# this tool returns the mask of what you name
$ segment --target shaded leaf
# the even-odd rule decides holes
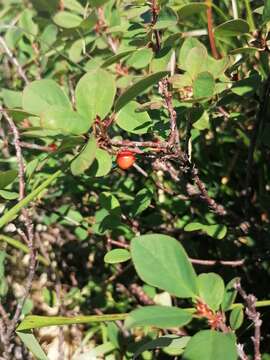
[[[48,358],[43,350],[35,337],[31,331],[19,332],[18,330],[17,334],[21,340],[30,351],[35,357],[35,359],[40,360],[48,360]]]
[[[90,167],[94,160],[96,155],[97,149],[97,144],[94,136],[91,136],[87,143],[76,158],[72,161],[71,166],[71,171],[73,175],[77,176],[81,174]]]
[[[225,23],[219,25],[214,29],[214,33],[216,37],[220,37],[220,38],[224,37],[228,37],[239,36],[247,33],[250,31],[249,26],[249,25],[245,20],[239,19],[233,19],[235,20],[231,20],[224,22]]]

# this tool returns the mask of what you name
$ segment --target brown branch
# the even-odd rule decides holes
[[[215,59],[220,59],[220,56],[218,52],[216,47],[214,35],[213,30],[213,26],[212,7],[212,0],[205,0],[205,2],[207,6],[207,17],[208,33],[210,44],[212,54]]]
[[[152,20],[151,24],[153,28],[158,20],[159,8],[158,4],[156,0],[151,0],[151,8],[152,16]],[[156,29],[154,29],[153,34],[154,32],[155,40],[155,51],[158,52],[161,48],[161,40],[159,31]]]
[[[1,44],[4,51],[7,55],[10,61],[17,69],[20,76],[24,81],[27,85],[29,82],[29,81],[24,71],[16,58],[12,53],[8,47],[3,37],[1,35],[0,37],[0,44]]]
[[[170,144],[169,145],[173,146],[177,149],[179,149],[180,145],[180,141],[179,136],[177,125],[177,115],[175,110],[174,109],[172,101],[172,93],[169,91],[168,86],[169,86],[168,79],[163,79],[160,83],[160,91],[161,93],[164,97],[169,114],[170,118],[170,126],[171,130],[168,142]]]
[[[26,233],[27,243],[29,250],[30,257],[29,264],[29,270],[26,281],[24,294],[22,298],[18,303],[15,312],[11,321],[7,329],[6,337],[8,342],[10,343],[12,337],[15,329],[20,317],[23,306],[26,300],[30,293],[32,286],[33,279],[35,274],[35,269],[37,260],[36,257],[36,253],[34,243],[34,237],[33,224],[29,212],[29,211],[26,207],[22,212],[24,224],[26,229]],[[0,105],[0,110],[8,123],[13,134],[14,144],[18,164],[19,182],[19,200],[22,200],[25,196],[25,170],[22,152],[20,144],[20,137],[19,132],[13,120],[4,109]],[[7,353],[8,349],[5,349],[5,353]]]
[[[192,170],[191,171],[191,175],[194,182],[197,186],[200,191],[200,196],[203,201],[207,204],[210,209],[218,215],[221,216],[225,216],[227,213],[225,209],[222,205],[216,203],[216,201],[210,197],[208,193],[204,183],[201,180],[198,175],[198,171],[196,167],[193,166]]]
[[[260,313],[256,311],[256,302],[257,300],[255,296],[251,294],[247,295],[247,294],[241,286],[240,280],[238,279],[235,283],[235,288],[242,297],[245,302],[246,306],[246,308],[245,312],[249,319],[253,322],[255,329],[254,337],[252,337],[252,339],[254,346],[254,360],[261,360],[260,346],[261,330],[262,321],[260,318]]]

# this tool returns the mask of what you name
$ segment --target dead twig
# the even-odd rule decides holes
[[[239,279],[235,282],[235,288],[241,296],[245,302],[246,306],[246,308],[245,312],[248,318],[253,322],[255,330],[254,335],[252,339],[254,346],[254,360],[261,360],[260,345],[262,320],[260,318],[260,314],[256,309],[256,301],[257,301],[256,297],[252,294],[248,295],[242,287]]]
[[[24,71],[19,63],[17,59],[12,53],[10,49],[8,47],[3,37],[1,35],[0,38],[0,43],[4,51],[7,55],[10,61],[17,69],[20,76],[24,81],[27,85],[29,82],[29,81]]]

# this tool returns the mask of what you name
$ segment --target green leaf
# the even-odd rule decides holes
[[[62,174],[62,170],[59,170],[53,174],[46,179],[43,183],[36,188],[28,195],[23,199],[4,214],[0,219],[0,228],[1,228],[14,219],[20,211],[20,210],[26,206],[33,200],[44,190],[58,177]]]
[[[139,105],[136,101],[131,101],[123,107],[121,109],[117,114],[116,117],[116,122],[119,127],[126,131],[137,134],[143,134],[147,132],[148,130],[152,125],[152,121],[150,117],[146,111],[142,112],[138,112]]]
[[[230,333],[225,334],[220,332],[209,330],[204,330],[199,332],[192,337],[188,343],[183,355],[183,360],[229,360],[237,360],[238,356],[237,357],[236,339],[234,334]]]
[[[113,321],[120,320],[124,320],[127,316],[127,314],[113,314],[101,315],[79,316],[70,317],[54,316],[45,316],[27,315],[24,319],[19,325],[16,330],[17,332],[26,330],[51,326],[71,325],[74,324],[85,324],[99,322]]]
[[[48,107],[52,105],[58,105],[66,108],[72,110],[71,104],[68,98],[59,85],[55,81],[48,79],[34,81],[24,88],[22,101],[23,105],[23,109],[33,114],[39,115],[47,110]]]
[[[171,349],[178,350],[177,354],[172,354],[175,355],[180,355],[188,342],[191,338],[188,336],[184,336],[180,337],[176,335],[168,334],[148,342],[137,349],[134,355],[134,360],[141,354],[145,351],[160,348],[166,349],[166,353],[170,352]]]
[[[186,70],[186,65],[185,67],[186,61],[186,59],[189,52],[192,48],[204,47],[197,38],[191,37],[187,37],[184,41],[180,49],[178,60],[178,65],[181,69]]]
[[[178,9],[177,12],[178,16],[180,21],[185,19],[191,16],[196,15],[201,12],[202,12],[206,11],[207,7],[207,6],[205,3],[193,2],[189,4],[187,4]]]
[[[190,223],[185,226],[184,229],[186,231],[196,231],[200,230],[206,233],[210,236],[214,238],[220,239],[224,238],[227,232],[227,228],[225,225],[219,224],[215,224],[209,225],[203,224],[196,222],[192,223]]]
[[[184,63],[184,66],[188,73],[192,78],[195,78],[200,72],[204,72],[207,68],[208,55],[207,51],[205,47],[201,45],[201,46],[191,48],[191,49],[188,53]]]
[[[234,20],[230,20],[223,23],[219,25],[214,29],[214,33],[215,37],[219,38],[226,37],[230,37],[239,36],[244,34],[249,33],[250,29],[249,28],[249,24],[244,20],[240,19],[236,19]]]
[[[109,353],[110,353],[115,349],[115,345],[110,342],[105,342],[101,345],[99,345],[89,351],[87,351],[81,354],[74,359],[75,360],[83,360],[98,359],[105,358],[104,356]]]
[[[97,150],[97,145],[96,140],[94,136],[91,136],[87,143],[83,148],[81,152],[75,158],[72,162],[71,165],[71,171],[73,175],[77,176],[81,174],[91,166],[95,158]]]
[[[158,30],[163,29],[174,26],[177,24],[178,18],[177,13],[171,8],[167,6],[163,6],[165,7],[162,7],[160,12],[159,12],[157,21],[153,28]]]
[[[232,92],[240,96],[252,96],[257,90],[260,85],[261,79],[258,73],[256,72],[255,71],[252,75],[245,79],[240,80],[235,83],[231,89]]]
[[[103,5],[109,1],[110,0],[89,0],[89,2],[90,6],[97,7],[99,7]]]
[[[240,328],[242,324],[244,319],[244,315],[242,306],[237,306],[231,311],[229,320],[231,328],[234,330],[236,330]]]
[[[136,50],[128,50],[121,52],[108,58],[102,63],[101,67],[104,68],[105,68],[113,64],[118,62],[122,59],[133,53]]]
[[[223,280],[220,276],[214,273],[203,273],[198,276],[198,282],[199,292],[200,296],[209,307],[213,310],[218,310],[224,296],[224,292],[225,288]]]
[[[262,17],[263,23],[265,23],[269,21],[270,19],[270,0],[264,0],[264,5]]]
[[[11,191],[7,190],[0,190],[0,197],[1,197],[7,200],[14,200],[18,198],[19,196],[20,195],[16,192]]]
[[[106,209],[107,211],[113,215],[117,215],[120,216],[121,214],[121,209],[120,204],[117,198],[112,194],[108,192],[102,192],[99,196],[99,202],[102,208]]]
[[[40,360],[48,360],[48,358],[43,350],[35,337],[31,331],[27,331],[23,332],[17,331],[16,333],[25,345],[35,357],[35,359]]]
[[[137,327],[150,326],[154,326],[160,328],[167,328],[174,327],[183,326],[189,323],[192,319],[192,314],[186,311],[176,307],[164,306],[152,305],[154,306],[148,306],[142,307],[133,311],[129,313],[125,321],[125,327],[130,328]]]
[[[227,232],[227,228],[225,225],[219,224],[215,224],[211,225],[204,225],[203,230],[210,236],[214,238],[221,239],[222,239],[226,236]]]
[[[96,154],[95,159],[88,172],[88,175],[96,177],[102,177],[106,175],[111,171],[112,165],[112,158],[110,154],[106,151],[98,148],[96,152]]]
[[[127,62],[127,65],[136,69],[141,69],[147,66],[151,61],[153,56],[153,52],[151,49],[147,48],[142,48],[144,49],[140,49],[133,53]]]
[[[151,203],[153,195],[152,191],[151,191],[147,188],[143,188],[137,193],[133,202],[132,209],[131,207],[131,212],[132,216],[136,217],[137,216],[149,207]]]
[[[150,75],[147,77],[145,77],[130,87],[116,100],[115,107],[115,111],[118,112],[122,108],[129,102],[137,96],[143,92],[149,87],[153,85],[158,83],[161,79],[167,75],[168,75],[168,71],[161,71],[163,72],[158,72]]]
[[[56,105],[52,105],[47,108],[40,116],[40,122],[41,128],[53,130],[57,130],[58,134],[65,134],[80,135],[85,133],[89,130],[90,126],[90,122],[88,118],[74,111],[64,107]]]
[[[214,78],[210,72],[200,72],[195,78],[193,84],[193,92],[194,98],[199,98],[212,97],[214,93],[215,86],[215,82]]]
[[[4,103],[6,107],[11,108],[20,108],[22,105],[22,92],[6,89],[2,89],[2,94]]]
[[[237,278],[233,278],[226,286],[223,300],[221,306],[222,310],[225,311],[229,310],[234,302],[236,298],[237,294],[237,292],[234,286],[236,282],[237,282],[239,278],[235,277]]]
[[[114,99],[116,91],[116,87],[114,77],[103,69],[97,69],[97,70],[86,73],[79,81],[76,87],[75,92],[76,103],[78,112],[88,118],[90,125],[95,119],[97,115],[102,119],[104,119],[111,109]]]
[[[16,179],[18,175],[18,171],[16,170],[9,170],[5,171],[1,171],[0,174],[0,189],[3,189],[10,184]]]
[[[114,249],[105,254],[104,261],[105,263],[114,264],[120,263],[128,261],[131,257],[130,252],[126,249]]]
[[[133,238],[131,242],[131,256],[136,270],[141,279],[150,285],[157,287],[181,298],[193,297],[198,295],[197,281],[195,272],[182,245],[173,238],[162,234],[150,234]]]
[[[69,29],[78,27],[81,23],[83,19],[79,16],[75,14],[68,11],[59,11],[54,15],[53,20],[55,23],[57,25],[63,28]]]

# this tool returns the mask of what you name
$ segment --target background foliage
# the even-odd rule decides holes
[[[133,359],[165,359],[176,358],[190,360],[269,358],[269,226],[270,195],[269,178],[270,131],[269,96],[270,87],[268,34],[270,17],[270,0],[237,1],[229,0],[195,2],[186,0],[155,1],[81,0],[3,0],[0,5],[0,93],[1,113],[0,144],[2,152],[0,160],[0,301],[0,355],[5,359]],[[125,171],[117,167],[116,154],[127,149],[136,154],[136,164]]]

